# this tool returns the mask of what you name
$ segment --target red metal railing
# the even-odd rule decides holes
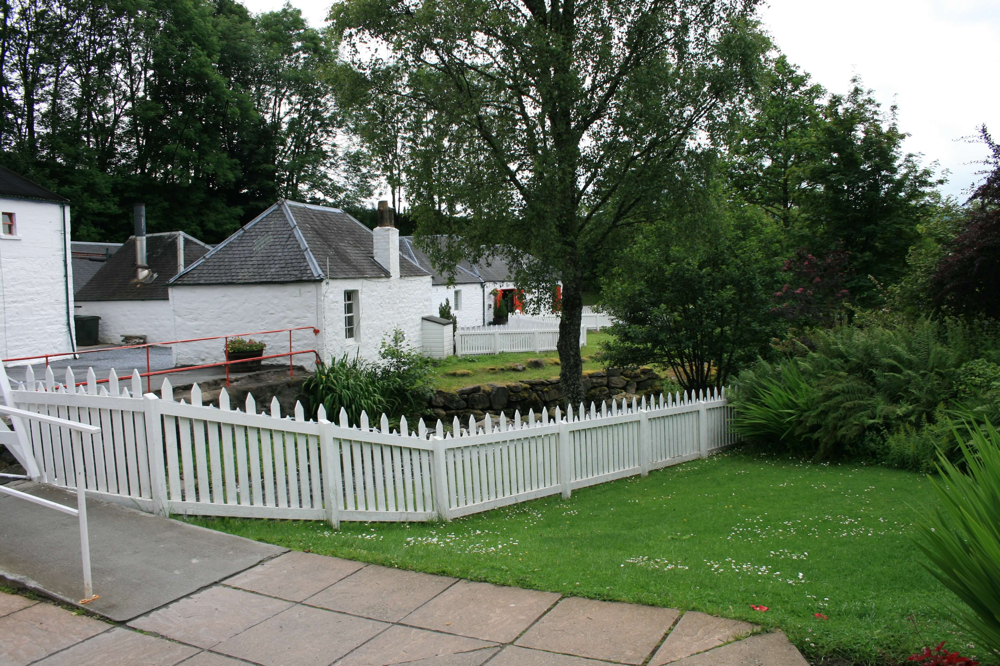
[[[294,351],[292,335],[294,331],[311,330],[317,336],[321,330],[312,326],[299,327],[216,336],[161,342],[83,350],[4,359],[0,359],[2,363],[44,359],[47,368],[51,359],[70,356],[74,357],[85,354],[128,349],[145,349],[147,370],[139,376],[147,378],[147,391],[151,390],[150,377],[160,375],[221,366],[226,367],[226,385],[228,388],[230,379],[229,365],[267,359],[288,357],[290,376],[294,376],[294,355],[315,354],[317,361],[321,360],[318,351],[314,349]],[[164,346],[224,339],[224,354],[228,348],[228,339],[259,335],[275,334],[287,332],[289,337],[289,352],[269,355],[248,359],[229,360],[202,365],[181,367],[155,371],[151,370],[149,347]],[[97,383],[106,383],[109,379],[100,379]],[[78,386],[87,382],[77,382]]]

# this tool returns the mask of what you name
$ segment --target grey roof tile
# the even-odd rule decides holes
[[[141,300],[168,300],[167,282],[178,273],[177,254],[177,239],[181,232],[169,232],[146,235],[147,265],[155,276],[154,280],[140,283],[136,278],[136,256],[135,237],[132,237],[105,262],[99,268],[85,285],[76,292],[75,301]],[[186,265],[192,264],[208,252],[207,246],[185,234],[184,252]]]
[[[10,197],[61,203],[65,203],[69,200],[49,190],[5,167],[0,166],[0,197]]]
[[[173,284],[184,285],[211,284],[238,284],[311,281],[322,279],[387,277],[389,273],[373,259],[373,232],[349,215],[338,209],[288,201],[280,202],[217,246],[201,261],[176,278]],[[408,258],[401,249],[400,272],[403,277],[423,276],[430,274]]]

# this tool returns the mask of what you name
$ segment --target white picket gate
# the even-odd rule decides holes
[[[87,493],[160,514],[205,515],[340,521],[412,521],[453,518],[557,493],[567,497],[576,489],[705,456],[736,441],[728,426],[732,413],[723,393],[696,397],[661,395],[658,400],[574,408],[491,419],[488,415],[482,427],[455,419],[449,428],[439,421],[429,430],[421,419],[412,431],[405,419],[392,431],[384,414],[374,428],[364,413],[358,426],[351,426],[342,410],[338,423],[330,423],[321,408],[318,421],[305,420],[300,404],[291,416],[282,416],[275,398],[268,414],[259,413],[252,394],[241,410],[232,408],[223,389],[218,407],[202,405],[201,390],[194,384],[190,404],[175,401],[169,381],[165,381],[160,395],[142,395],[138,373],[133,374],[131,392],[112,374],[107,384],[99,386],[91,370],[86,385],[77,388],[70,370],[63,385],[57,385],[50,369],[42,383],[30,377],[12,393],[17,407],[77,422],[102,426],[102,434],[83,438]],[[39,424],[30,426],[29,441],[40,465],[41,481],[73,488],[76,480],[65,462],[71,454],[69,433],[58,427]]]

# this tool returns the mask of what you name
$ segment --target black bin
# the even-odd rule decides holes
[[[74,318],[76,334],[76,342],[77,346],[90,346],[97,345],[99,340],[99,324],[101,317],[97,316],[75,315]]]

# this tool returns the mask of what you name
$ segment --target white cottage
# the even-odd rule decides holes
[[[464,260],[456,266],[453,274],[436,270],[427,254],[417,246],[412,236],[400,238],[403,254],[432,275],[432,303],[434,314],[438,313],[439,308],[447,299],[460,328],[486,325],[493,321],[493,311],[500,299],[507,302],[508,312],[521,311],[521,302],[513,281],[513,272],[503,260],[495,257],[475,265]]]
[[[108,257],[75,296],[78,316],[99,316],[99,342],[108,344],[121,345],[126,337],[144,337],[147,342],[163,342],[177,340],[174,322],[174,314],[167,286],[170,280],[207,253],[210,247],[182,231],[145,234],[145,213],[143,204],[137,204],[135,211],[135,235]]]
[[[75,350],[74,339],[72,266],[70,262],[70,213],[68,200],[0,165],[0,211],[2,218],[0,229],[0,349],[0,358],[6,359]]]
[[[311,326],[320,332],[297,331],[293,341],[295,350],[316,349],[324,361],[347,354],[372,360],[377,358],[382,340],[397,328],[403,331],[407,343],[421,350],[421,318],[431,313],[431,275],[400,252],[398,231],[391,224],[391,208],[380,211],[383,223],[373,231],[340,209],[280,200],[172,280],[169,287],[176,335],[181,339]],[[176,362],[190,364],[219,361],[223,350],[219,341],[178,346]],[[252,336],[269,344],[265,354],[286,352],[289,346],[288,333]],[[295,363],[309,365],[313,359],[299,355]]]

